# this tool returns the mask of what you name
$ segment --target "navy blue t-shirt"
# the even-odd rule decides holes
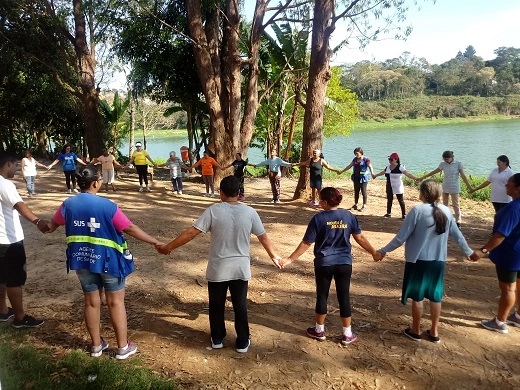
[[[314,263],[315,267],[347,264],[351,266],[352,260],[350,238],[350,234],[361,234],[361,229],[358,220],[353,214],[346,210],[340,209],[323,211],[316,214],[310,221],[303,239],[306,242],[314,242]]]
[[[513,271],[520,271],[520,199],[515,199],[496,213],[494,223],[493,232],[498,232],[506,237],[502,243],[490,251],[489,257],[492,262],[501,268]]]

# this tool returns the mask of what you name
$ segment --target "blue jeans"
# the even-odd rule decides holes
[[[35,176],[25,176],[26,183],[26,187],[29,194],[34,194],[35,192]]]

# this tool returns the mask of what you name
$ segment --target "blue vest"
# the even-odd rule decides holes
[[[117,210],[117,205],[110,200],[88,193],[82,193],[63,201],[62,212],[65,218],[65,226],[67,241],[67,270],[88,269],[94,273],[106,273],[117,277],[124,278],[134,270],[134,264],[132,259],[127,260],[124,256],[124,252],[127,247],[127,243],[122,234],[115,229],[112,219]]]

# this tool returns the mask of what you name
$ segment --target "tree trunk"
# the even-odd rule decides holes
[[[332,75],[330,70],[329,63],[332,52],[329,45],[330,37],[335,28],[333,17],[335,2],[334,0],[315,0],[310,63],[309,74],[309,78],[303,129],[302,152],[301,161],[308,160],[311,156],[311,151],[315,149],[321,149],[323,142],[323,118],[325,103],[325,97],[328,83]],[[309,180],[308,169],[300,170],[300,177],[293,198],[296,199],[301,197],[308,186]]]
[[[84,11],[83,0],[73,0],[73,9],[75,32],[73,43],[78,61],[79,67],[79,85],[81,92],[80,97],[83,104],[83,108],[85,128],[85,141],[87,145],[90,156],[99,156],[103,147],[103,126],[98,107],[99,94],[95,85],[95,70],[96,66],[95,51],[95,44],[92,33],[92,26],[90,37],[91,51],[87,42],[87,26]]]
[[[241,69],[242,63],[239,48],[239,31],[240,25],[239,0],[226,0],[225,20],[219,21],[219,10],[215,9],[209,14],[204,29],[200,0],[186,0],[188,15],[190,36],[194,42],[193,49],[199,77],[209,113],[210,127],[209,148],[216,156],[217,161],[222,165],[226,165],[233,161],[236,152],[242,153],[244,160],[247,156],[247,152],[252,136],[256,116],[258,109],[258,56],[261,34],[263,30],[262,24],[266,6],[266,0],[257,0],[250,44],[251,44],[248,63],[249,71],[245,96],[245,104],[242,111]],[[217,170],[215,177],[217,184],[226,173]],[[219,43],[220,32],[218,27],[223,24],[222,43]]]

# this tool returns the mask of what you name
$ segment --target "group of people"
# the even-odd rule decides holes
[[[314,182],[322,210],[313,216],[300,243],[290,256],[284,258],[275,250],[256,211],[238,200],[244,185],[234,174],[223,179],[220,184],[220,202],[209,206],[190,227],[168,243],[161,242],[132,223],[115,203],[97,195],[106,180],[96,167],[90,165],[78,167],[69,180],[75,180],[82,193],[64,200],[50,221],[39,219],[23,201],[11,180],[18,168],[18,158],[2,152],[0,158],[0,322],[12,319],[15,327],[38,327],[44,322],[26,314],[23,309],[22,288],[26,281],[25,256],[19,213],[44,233],[50,233],[64,225],[67,238],[67,269],[76,271],[84,296],[84,317],[91,341],[90,356],[99,357],[109,346],[100,333],[101,294],[104,290],[117,342],[116,359],[126,359],[137,351],[136,345],[128,340],[125,303],[125,278],[134,271],[133,257],[123,233],[153,245],[159,253],[167,254],[192,240],[201,233],[211,233],[206,276],[208,284],[211,344],[214,349],[222,348],[227,333],[224,318],[226,296],[229,289],[235,315],[236,347],[237,352],[247,352],[251,343],[247,312],[248,282],[251,278],[250,257],[250,236],[255,234],[275,266],[281,270],[295,261],[313,244],[316,291],[315,324],[306,330],[307,336],[324,341],[328,298],[332,277],[335,281],[342,326],[341,343],[346,346],[359,338],[352,329],[350,290],[353,263],[350,236],[378,262],[405,242],[405,264],[401,302],[412,299],[412,325],[404,330],[405,335],[415,341],[440,342],[439,327],[448,237],[452,236],[465,255],[474,261],[487,255],[495,265],[501,294],[496,318],[481,321],[484,328],[501,333],[508,333],[508,324],[520,327],[520,312],[511,312],[516,300],[520,306],[520,174],[511,174],[505,185],[506,194],[513,200],[497,210],[492,236],[480,249],[472,250],[459,230],[456,219],[441,201],[447,192],[445,187],[430,179],[422,181],[419,186],[420,205],[414,207],[404,218],[404,222],[396,236],[385,246],[376,250],[363,234],[357,217],[349,211],[341,208],[342,194],[333,187],[321,188],[321,183]],[[406,174],[397,154],[391,154],[386,170],[375,175],[368,159],[364,159],[362,150],[357,147],[355,159],[345,169],[354,168],[353,178],[370,175],[374,177],[385,174],[393,195],[396,181],[391,174]],[[279,195],[278,174],[281,166],[291,166],[272,153],[271,158],[257,165],[268,165],[273,174],[272,188]],[[424,333],[420,333],[424,298],[430,301],[431,327]],[[213,194],[212,181],[206,180],[207,194]],[[310,165],[320,157],[318,150],[306,164]],[[443,160],[448,166],[454,162],[452,154]],[[325,161],[320,164],[334,171]],[[463,175],[462,166],[458,166],[458,174]],[[509,167],[502,169],[498,168],[498,176]],[[12,307],[6,306],[6,295]],[[245,167],[245,162],[236,165]]]

